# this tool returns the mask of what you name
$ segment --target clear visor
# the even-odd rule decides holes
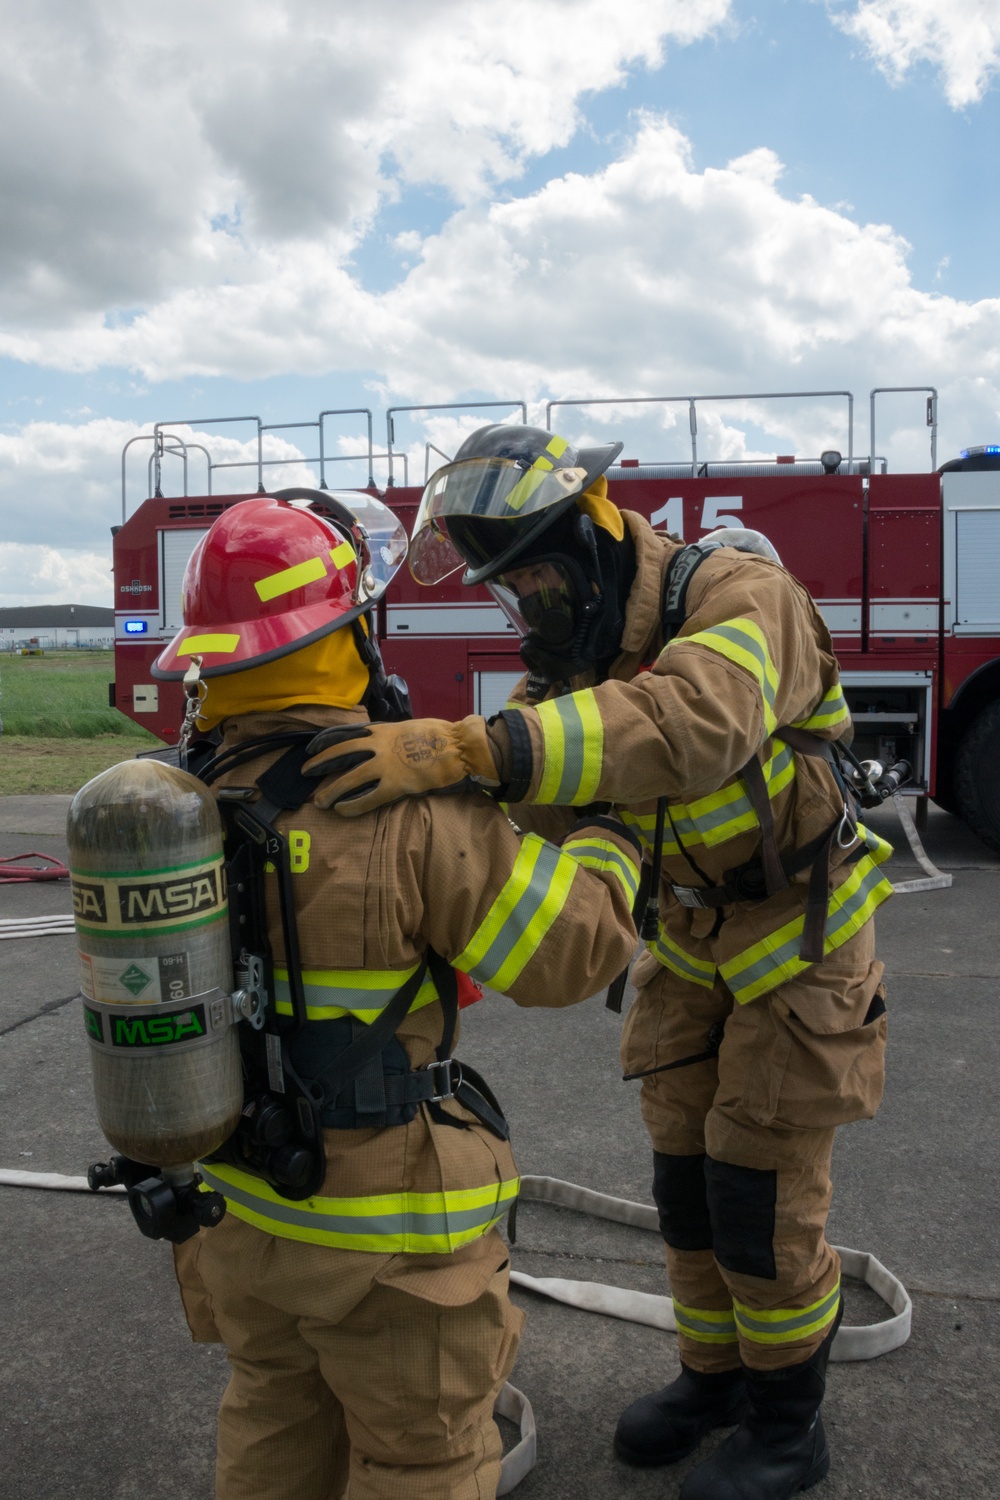
[[[407,538],[405,528],[391,509],[380,500],[360,492],[352,492],[348,495],[330,495],[330,500],[336,502],[327,518],[346,530],[359,558],[356,602],[361,603],[377,599],[383,594],[407,555]],[[319,514],[325,513],[320,507],[316,507]]]
[[[531,563],[500,575],[485,585],[521,637],[531,634],[556,648],[566,645],[574,636],[581,602],[575,583],[565,566],[553,559]]]
[[[555,467],[552,460],[543,454],[527,469],[509,459],[494,457],[472,459],[443,467],[434,474],[425,487],[414,524],[410,553],[410,569],[419,583],[434,584],[465,565],[465,560],[447,536],[448,517],[457,517],[515,521],[537,513],[579,492],[587,473],[583,467]]]

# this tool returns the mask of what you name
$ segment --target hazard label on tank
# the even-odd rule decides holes
[[[114,1004],[169,1002],[183,999],[191,993],[188,956],[185,952],[157,956],[135,955],[94,955],[80,952],[81,986],[85,998]]]

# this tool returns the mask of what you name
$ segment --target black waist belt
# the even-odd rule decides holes
[[[395,1035],[358,1070],[338,1084],[338,1061],[371,1034],[368,1024],[349,1016],[326,1021],[311,1021],[289,1039],[289,1050],[294,1066],[306,1082],[323,1081],[327,1095],[319,1113],[322,1127],[332,1129],[384,1128],[411,1123],[423,1103],[436,1123],[463,1127],[467,1122],[441,1109],[443,1102],[454,1098],[500,1138],[509,1138],[509,1128],[499,1104],[477,1071],[451,1056],[438,1056],[423,1068],[412,1069],[403,1043]],[[442,965],[434,976],[440,990],[448,987]],[[453,1026],[447,1023],[445,1041],[450,1048]]]

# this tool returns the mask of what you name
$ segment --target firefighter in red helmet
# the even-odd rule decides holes
[[[301,769],[308,742],[323,729],[367,726],[373,686],[382,713],[387,695],[365,621],[405,553],[405,535],[392,513],[376,499],[315,495],[308,505],[265,496],[235,504],[216,520],[191,557],[184,584],[184,627],[157,660],[156,674],[197,687],[199,726],[221,731],[221,748],[201,773],[224,802],[266,819],[287,843],[294,922],[286,921],[275,865],[262,865],[270,1003],[287,1024],[278,1050],[317,1103],[322,1131],[319,1185],[304,1195],[232,1142],[199,1169],[206,1184],[225,1195],[228,1211],[220,1225],[177,1247],[178,1273],[194,1338],[226,1342],[232,1373],[219,1413],[217,1491],[222,1500],[336,1500],[350,1492],[351,1500],[458,1500],[495,1494],[502,1451],[492,1406],[513,1365],[523,1316],[508,1300],[508,1256],[497,1225],[517,1194],[518,1178],[501,1109],[479,1076],[454,1060],[458,981],[486,983],[525,1006],[573,1003],[599,990],[625,962],[635,942],[630,910],[641,863],[635,838],[616,818],[583,818],[559,845],[517,831],[480,787],[453,798],[411,800],[345,824],[317,806]],[[495,782],[490,753],[468,771]],[[291,1029],[299,1000],[306,1020]]]
[[[582,807],[610,803],[640,835],[658,876],[659,919],[651,922],[621,1045],[625,1078],[641,1079],[641,1107],[654,1149],[653,1195],[659,1211],[679,1338],[681,1376],[658,1392],[638,1398],[620,1417],[614,1445],[621,1459],[636,1465],[669,1465],[691,1452],[713,1426],[737,1430],[683,1480],[681,1500],[785,1500],[825,1476],[830,1460],[820,1414],[830,1347],[842,1314],[839,1258],[825,1238],[835,1126],[874,1114],[881,1095],[886,1021],[880,964],[874,958],[871,914],[892,890],[877,868],[891,850],[859,822],[834,746],[849,739],[850,721],[828,632],[810,598],[759,533],[724,530],[688,547],[608,501],[606,471],[621,445],[580,450],[540,429],[502,425],[479,429],[426,485],[411,544],[411,568],[420,582],[434,582],[465,563],[464,583],[485,583],[518,630],[528,675],[497,719],[422,726],[437,755],[411,760],[392,726],[374,726],[361,737],[322,736],[307,771],[329,777],[318,799],[350,817],[408,794],[459,782],[470,751],[491,755],[502,795],[519,826],[556,832]]]

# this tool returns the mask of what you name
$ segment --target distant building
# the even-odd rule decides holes
[[[0,608],[0,651],[16,649],[34,642],[44,649],[104,648],[111,649],[114,643],[114,609],[80,605],[32,605],[22,607]]]

